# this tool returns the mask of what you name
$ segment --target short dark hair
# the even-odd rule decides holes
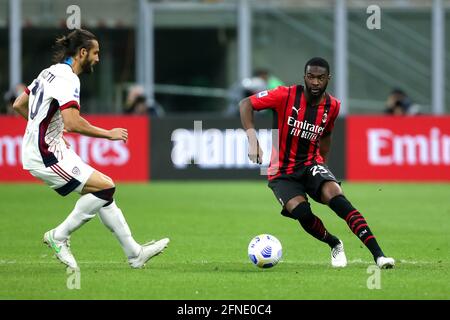
[[[406,96],[406,94],[402,89],[398,88],[394,88],[391,92],[391,94],[397,94],[399,95]]]
[[[330,68],[328,62],[324,59],[320,57],[313,57],[315,58],[311,58],[305,65],[304,70],[305,75],[306,73],[307,66],[316,66],[325,68],[327,71],[329,75],[330,71]]]
[[[91,40],[97,40],[96,36],[92,33],[86,30],[82,29],[76,29],[67,35],[56,39],[54,46],[54,50],[53,61],[58,64],[68,57],[74,56],[81,48],[85,48],[87,50],[91,49],[93,45]]]

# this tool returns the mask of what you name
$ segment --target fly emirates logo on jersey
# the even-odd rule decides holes
[[[99,116],[87,116],[86,119],[97,126],[105,128],[124,127],[128,129],[130,139],[125,143],[121,141],[112,141],[105,139],[93,138],[75,134],[63,135],[71,147],[86,163],[119,181],[147,181],[149,176],[148,151],[148,117],[121,117]],[[0,181],[31,181],[35,180],[28,172],[22,169],[21,156],[21,148],[23,132],[25,131],[26,123],[21,117],[0,117]]]
[[[324,127],[315,125],[310,123],[307,121],[302,121],[296,120],[291,116],[289,116],[287,122],[288,125],[292,127],[290,130],[290,134],[294,136],[298,136],[301,138],[307,139],[313,141],[317,140],[318,138],[322,133],[324,129]]]

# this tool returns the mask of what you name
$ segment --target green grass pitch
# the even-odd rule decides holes
[[[256,299],[260,300],[299,299],[450,299],[450,184],[363,184],[343,183],[344,190],[351,201],[365,216],[385,253],[395,258],[397,262],[395,270],[381,270],[379,289],[369,289],[367,285],[368,278],[374,275],[367,270],[374,263],[369,253],[349,230],[345,223],[325,206],[313,204],[313,210],[322,219],[329,230],[344,240],[349,266],[344,269],[331,269],[329,247],[306,234],[295,221],[281,216],[279,205],[265,182],[235,182],[155,182],[148,184],[119,184],[115,199],[123,211],[137,241],[142,242],[168,236],[172,241],[163,254],[151,260],[145,269],[139,270],[130,269],[119,245],[111,233],[96,218],[72,235],[72,250],[80,265],[80,289],[69,290],[66,285],[68,277],[64,268],[41,242],[43,233],[60,223],[72,208],[78,196],[72,194],[64,199],[45,186],[38,184],[0,184],[0,299],[11,299]],[[251,264],[247,256],[247,247],[251,237],[261,233],[270,233],[279,238],[283,246],[283,260],[272,269],[260,269]]]

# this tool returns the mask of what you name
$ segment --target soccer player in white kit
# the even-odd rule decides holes
[[[71,213],[60,225],[44,234],[44,242],[52,249],[59,260],[70,268],[78,268],[77,262],[71,252],[69,240],[71,234],[98,213],[100,220],[115,235],[122,247],[131,267],[140,269],[152,257],[162,252],[169,242],[168,238],[142,245],[135,241],[121,211],[117,206],[113,198],[115,187],[113,180],[85,163],[68,145],[63,138],[63,131],[75,132],[83,135],[127,142],[128,132],[123,128],[115,128],[108,130],[96,127],[80,116],[80,83],[78,75],[92,72],[94,67],[99,61],[99,44],[95,36],[87,30],[77,29],[56,41],[54,59],[57,63],[42,71],[39,75],[16,100],[13,105],[14,109],[28,121],[22,145],[22,156],[23,168],[37,178],[42,180],[61,195],[65,196],[74,191],[82,194]]]

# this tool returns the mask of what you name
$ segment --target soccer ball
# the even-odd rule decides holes
[[[268,234],[262,234],[253,238],[250,242],[248,248],[248,255],[253,264],[261,268],[270,268],[274,266],[278,263],[282,256],[282,246],[280,242],[277,238],[272,235]]]

